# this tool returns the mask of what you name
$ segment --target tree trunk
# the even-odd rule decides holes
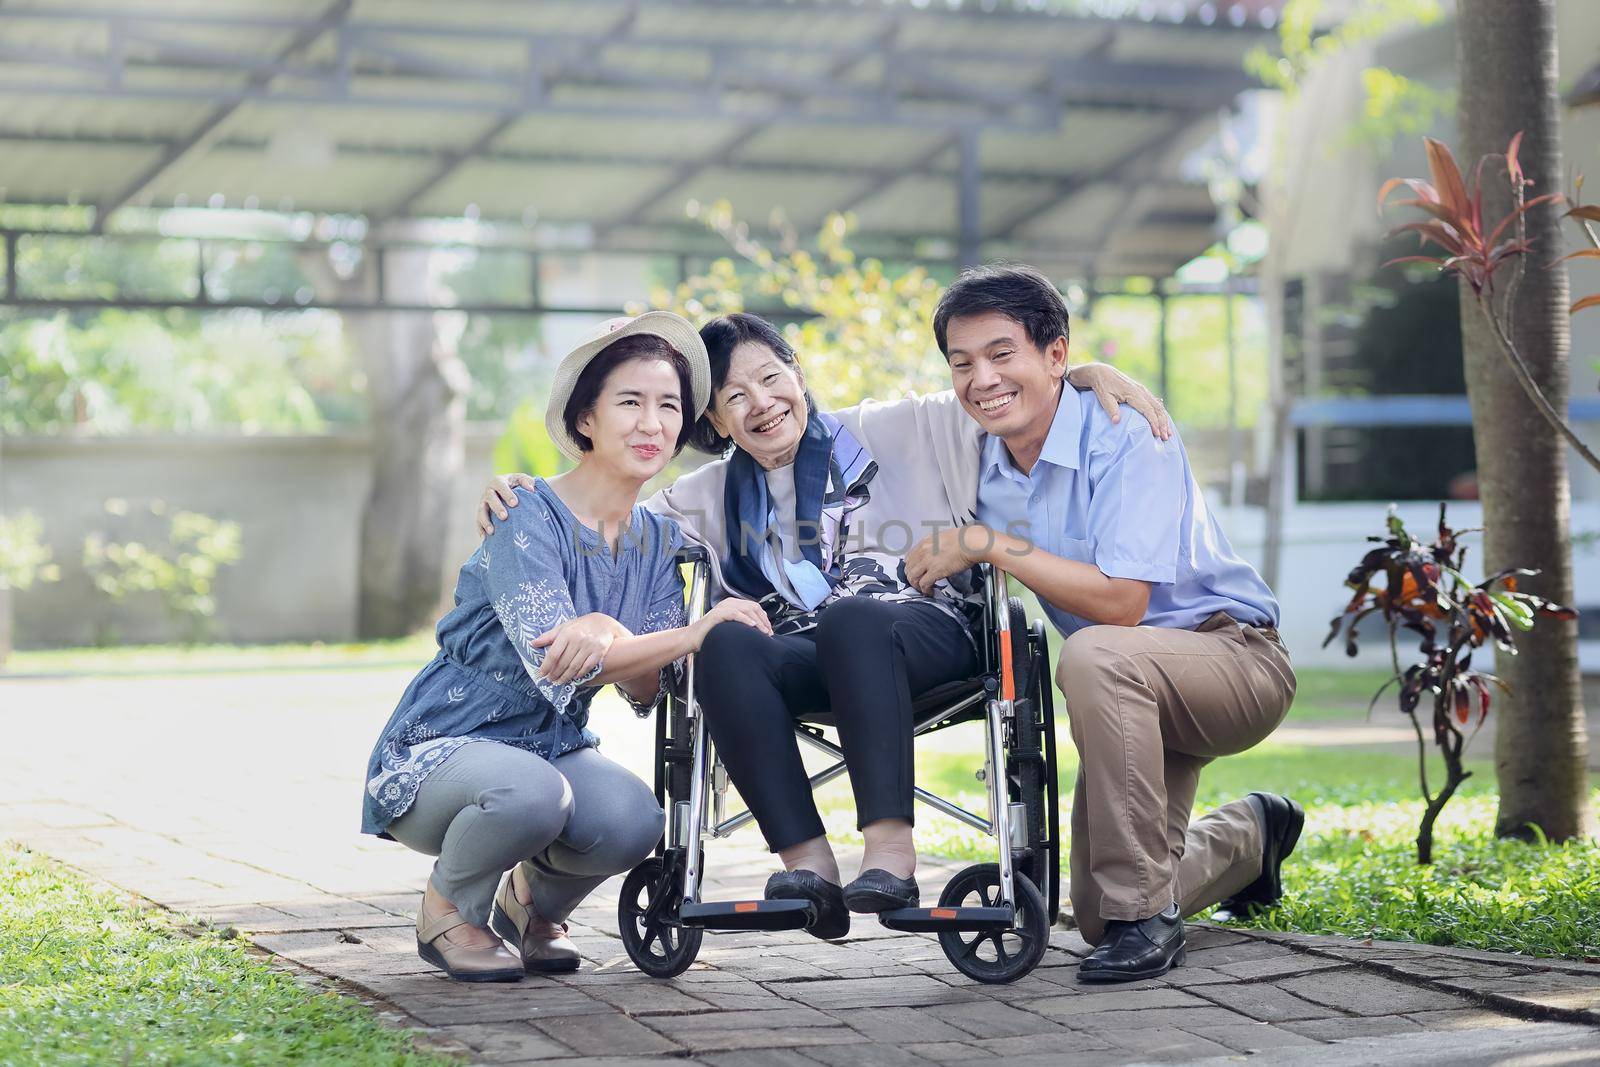
[[[13,616],[10,589],[0,584],[0,669],[4,669],[6,663],[12,651]]]
[[[1571,603],[1570,494],[1565,446],[1522,391],[1464,282],[1461,311],[1466,380],[1471,404],[1485,526],[1485,569],[1527,565],[1543,571],[1523,587],[1562,603]],[[1578,669],[1576,623],[1541,619],[1533,631],[1516,635],[1517,657],[1497,656],[1497,671],[1513,688],[1496,720],[1496,771],[1500,792],[1497,832],[1504,836],[1529,836],[1529,824],[1537,824],[1550,839],[1563,840],[1593,831],[1587,776],[1587,740]],[[1559,190],[1562,177],[1554,0],[1460,0],[1457,14],[1463,169],[1469,171],[1483,154],[1504,153],[1513,135],[1522,130],[1521,163],[1535,184],[1529,195]],[[1514,337],[1535,379],[1558,410],[1565,411],[1569,391],[1567,277],[1564,265],[1546,266],[1561,249],[1560,206],[1546,204],[1527,213],[1528,235],[1535,249],[1522,266],[1526,272],[1514,301]],[[1494,160],[1484,168],[1484,219],[1497,221],[1509,211],[1511,201],[1503,161]],[[1511,270],[1501,270],[1497,289],[1511,282]]]
[[[415,312],[363,312],[351,333],[361,337],[371,410],[373,456],[372,485],[362,513],[357,631],[362,639],[402,636],[435,622],[444,592],[444,569],[454,487],[464,471],[465,389],[453,346],[430,321],[439,313]]]
[[[3,669],[13,649],[13,609],[11,591],[4,585],[0,583],[0,669]],[[0,432],[0,490],[4,487],[3,467],[4,445],[4,434]],[[4,515],[4,497],[0,494],[0,516]]]
[[[467,372],[456,351],[465,315],[455,312],[377,311],[345,314],[346,333],[366,373],[372,444],[372,483],[362,513],[359,554],[357,633],[362,640],[402,636],[435,622],[443,599],[448,533],[452,519],[463,523],[467,517],[452,514],[452,489],[463,475]],[[426,304],[434,290],[432,254],[426,248],[395,248],[385,254],[386,297],[393,302]],[[370,264],[353,278],[339,279],[325,261],[305,264],[321,286],[353,300],[373,295],[375,274]]]

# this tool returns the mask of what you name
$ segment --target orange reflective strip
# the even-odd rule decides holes
[[[954,919],[958,916],[956,909],[942,908],[935,908],[930,910],[931,917],[935,919],[947,920]]]
[[[745,913],[758,911],[759,902],[751,901],[749,902],[739,902],[734,904],[734,911],[737,913]]]
[[[994,572],[993,580],[998,583],[1001,594],[1000,616],[997,620],[1000,650],[1001,697],[1007,701],[1015,701],[1016,697],[1012,645],[1010,638],[1010,627],[1009,604],[1004,598],[1008,583],[1008,573],[997,567]]]
[[[1002,698],[1007,701],[1015,701],[1014,669],[1012,651],[1012,645],[1007,632],[1002,630],[1000,640],[1001,687]]]

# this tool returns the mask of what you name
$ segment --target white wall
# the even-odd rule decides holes
[[[1281,570],[1275,591],[1282,610],[1282,635],[1297,665],[1383,668],[1386,654],[1381,646],[1367,643],[1354,661],[1345,656],[1340,643],[1322,649],[1331,619],[1340,612],[1350,596],[1343,579],[1370,547],[1365,537],[1382,534],[1387,504],[1371,503],[1299,504],[1286,514]],[[1259,565],[1265,512],[1253,509],[1219,509],[1219,518],[1239,554]],[[1600,549],[1577,548],[1573,560],[1577,607],[1600,604]],[[1399,514],[1411,532],[1421,540],[1430,540],[1437,525],[1437,503],[1413,502],[1400,505]],[[1573,533],[1600,532],[1600,502],[1574,502],[1571,518]],[[1478,502],[1460,501],[1449,504],[1448,521],[1458,530],[1482,525],[1482,510]],[[1580,659],[1586,673],[1600,671],[1600,642],[1581,642]],[[1474,535],[1468,535],[1467,577],[1481,577],[1481,541]]]
[[[1453,22],[1448,19],[1432,26],[1401,31],[1382,41],[1352,47],[1312,72],[1294,106],[1265,111],[1274,117],[1284,179],[1263,185],[1272,232],[1274,266],[1280,278],[1322,272],[1367,272],[1375,265],[1374,244],[1389,227],[1415,219],[1417,213],[1396,209],[1377,215],[1375,194],[1389,177],[1428,177],[1421,135],[1403,137],[1383,159],[1348,137],[1364,98],[1360,72],[1367,66],[1384,66],[1440,89],[1457,83]],[[1563,174],[1538,176],[1535,192],[1572,191],[1572,179],[1581,173],[1590,177],[1586,200],[1600,198],[1600,105],[1562,109]],[[1563,92],[1600,61],[1600,4],[1592,0],[1558,0],[1559,79]],[[1572,318],[1570,357],[1572,397],[1593,397],[1600,389],[1600,308]],[[1600,500],[1600,476],[1579,460],[1568,463],[1574,501]],[[1580,261],[1568,265],[1573,297],[1600,291],[1600,262]],[[1454,116],[1441,116],[1430,133],[1459,150],[1459,137]],[[1582,246],[1576,230],[1568,230],[1568,245],[1533,257],[1540,264]],[[1600,426],[1578,427],[1592,445],[1600,443]],[[1460,159],[1464,171],[1476,162]]]
[[[359,517],[370,484],[370,446],[365,436],[165,436],[101,437],[67,436],[7,437],[0,446],[0,511],[10,515],[26,510],[38,515],[63,574],[61,581],[13,594],[16,645],[22,647],[84,644],[92,640],[98,620],[110,621],[127,644],[163,641],[173,636],[154,600],[113,611],[82,569],[83,536],[95,530],[115,531],[103,507],[108,498],[122,498],[136,509],[151,500],[242,524],[243,558],[217,580],[216,637],[227,641],[349,640],[355,633]],[[453,589],[453,573],[477,544],[470,510],[489,473],[494,432],[479,429],[468,434],[466,466],[453,509],[445,591]]]
[[[84,644],[92,639],[97,618],[113,621],[126,643],[161,641],[171,636],[157,606],[111,612],[81,570],[82,540],[87,532],[107,528],[104,500],[123,497],[136,506],[151,499],[241,523],[245,555],[218,581],[217,637],[229,641],[342,640],[354,637],[359,516],[368,486],[368,443],[362,435],[287,437],[67,437],[7,438],[0,454],[0,506],[8,515],[27,509],[40,516],[64,580],[13,595],[18,647]],[[1287,515],[1282,570],[1276,591],[1283,610],[1283,635],[1298,665],[1381,666],[1381,651],[1375,647],[1352,662],[1337,648],[1321,649],[1329,621],[1345,602],[1344,576],[1366,550],[1365,536],[1381,532],[1386,506],[1381,503],[1296,505]],[[493,431],[478,428],[469,435],[466,469],[453,502],[445,590],[449,596],[455,571],[478,543],[470,514],[490,470]],[[1225,508],[1219,494],[1207,493],[1237,551],[1259,566],[1265,515],[1260,508]],[[1579,605],[1600,604],[1600,550],[1577,550],[1574,561]],[[1401,513],[1413,531],[1424,536],[1434,528],[1436,504],[1404,504]],[[1600,531],[1600,503],[1578,503],[1573,507],[1573,531]],[[1452,503],[1449,517],[1457,528],[1478,525],[1482,514],[1476,502]],[[1600,647],[1584,648],[1585,669],[1600,670]]]

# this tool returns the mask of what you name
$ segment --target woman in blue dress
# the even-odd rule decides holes
[[[707,631],[722,621],[739,621],[770,633],[766,615],[751,601],[726,599],[693,626],[684,625],[682,581],[674,557],[682,536],[675,523],[637,506],[638,491],[681,449],[710,395],[706,351],[693,327],[669,312],[608,321],[563,359],[557,371],[547,415],[550,436],[578,465],[566,474],[518,491],[521,505],[460,569],[453,609],[438,624],[439,653],[411,682],[370,755],[362,828],[437,858],[417,916],[418,954],[459,981],[512,981],[527,971],[575,970],[580,960],[563,923],[576,905],[606,878],[629,869],[655,848],[663,817],[649,786],[596,751],[598,740],[586,727],[590,702],[601,684],[613,683],[633,700],[649,701],[659,692],[662,668],[698,648]]]

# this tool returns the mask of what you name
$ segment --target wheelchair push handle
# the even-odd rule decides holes
[[[709,554],[703,546],[692,543],[686,543],[677,549],[674,559],[678,564],[694,564],[705,563],[709,561]]]

